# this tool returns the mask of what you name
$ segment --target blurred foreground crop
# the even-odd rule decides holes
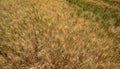
[[[120,69],[120,9],[120,1],[116,0],[115,1],[109,0],[55,0],[0,0],[0,69],[114,69]]]

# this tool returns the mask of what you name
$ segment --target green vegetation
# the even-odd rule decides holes
[[[117,27],[120,26],[120,5],[116,7],[117,4],[116,4],[112,6],[111,3],[112,2],[112,4],[114,3],[118,3],[119,5],[120,2],[119,1],[115,1],[113,2],[111,0],[104,0],[105,2],[105,4],[102,4],[101,0],[96,1],[92,0],[89,1],[85,0],[66,0],[68,1],[72,4],[74,4],[80,7],[81,10],[78,10],[78,15],[82,14],[81,11],[88,11],[89,13],[93,13],[93,15],[88,15],[90,14],[84,15],[84,16],[88,18],[94,18],[95,16],[95,21],[97,21],[101,23],[103,24],[101,25],[105,25],[105,28],[109,26],[113,26]]]
[[[120,1],[118,0],[64,0],[0,0],[0,69],[112,69],[112,68],[116,69],[120,69],[120,15]]]

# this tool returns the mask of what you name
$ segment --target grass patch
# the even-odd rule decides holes
[[[120,15],[119,17],[120,13],[120,10],[118,10],[119,8],[116,9],[109,7],[104,6],[103,4],[103,7],[101,2],[101,6],[98,4],[96,4],[100,2],[98,0],[97,3],[95,3],[85,0],[66,0],[72,4],[79,6],[82,10],[78,10],[78,14],[83,14],[86,10],[87,11],[91,13],[93,13],[93,15],[92,16],[88,14],[83,16],[85,17],[89,17],[89,19],[93,19],[91,18],[95,17],[95,21],[98,21],[96,22],[103,23],[101,25],[105,26],[103,27],[108,29],[109,26],[113,26],[117,27],[120,26],[120,22],[119,24],[120,20]],[[83,13],[81,13],[82,11]]]

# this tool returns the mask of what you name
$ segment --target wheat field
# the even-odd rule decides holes
[[[120,1],[118,0],[0,0],[0,69],[120,69]]]

